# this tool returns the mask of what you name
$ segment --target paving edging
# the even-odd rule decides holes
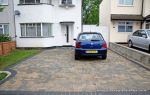
[[[0,85],[7,81],[16,75],[16,71],[9,69],[5,71],[0,71],[1,72],[7,73],[8,74],[6,78],[0,81]]]
[[[110,42],[109,45],[110,50],[111,50],[128,59],[135,62],[149,70],[150,70],[150,55],[148,54],[134,49],[124,46],[114,43]]]

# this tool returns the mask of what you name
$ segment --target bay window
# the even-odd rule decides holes
[[[25,24],[21,24],[21,37],[48,37],[52,36],[52,28],[50,23],[27,23]]]

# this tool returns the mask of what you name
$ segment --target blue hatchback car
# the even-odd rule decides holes
[[[107,45],[103,37],[100,33],[94,32],[84,32],[79,34],[77,39],[74,40],[76,40],[75,53],[75,60],[79,60],[82,56],[93,56],[98,57],[96,56],[101,56],[102,59],[106,59],[107,57]]]

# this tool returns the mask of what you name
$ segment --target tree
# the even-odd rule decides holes
[[[83,7],[82,5],[83,9],[83,24],[98,24],[99,22],[99,4],[100,4],[102,0],[83,0]]]

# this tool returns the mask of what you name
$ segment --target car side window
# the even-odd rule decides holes
[[[137,31],[133,33],[133,36],[139,36],[139,31]]]
[[[146,38],[147,36],[146,32],[143,30],[141,30],[140,33],[140,37]]]

